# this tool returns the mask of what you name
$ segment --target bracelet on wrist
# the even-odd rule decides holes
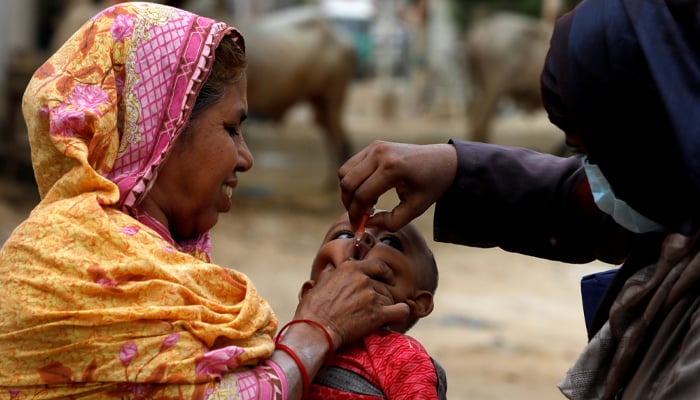
[[[297,320],[291,320],[280,329],[275,339],[275,343],[279,343],[279,341],[285,331],[292,325],[300,323],[305,323],[310,324],[320,329],[324,334],[329,345],[329,354],[327,359],[330,359],[335,350],[335,345],[329,332],[327,328],[320,323],[316,321],[307,319],[299,319]]]
[[[289,347],[281,343],[276,343],[275,347],[277,350],[281,350],[291,357],[297,366],[301,376],[302,380],[302,398],[304,398],[308,392],[310,384],[310,380],[307,372],[305,367],[303,363],[296,353]]]

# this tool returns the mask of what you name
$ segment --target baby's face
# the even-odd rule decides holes
[[[395,285],[388,287],[393,297],[395,302],[402,302],[408,299],[414,299],[415,294],[419,291],[420,279],[424,274],[420,272],[431,264],[432,256],[423,237],[413,225],[409,225],[396,232],[391,232],[381,227],[368,223],[358,249],[355,249],[355,236],[346,213],[338,219],[329,229],[315,258],[312,266],[311,279],[315,281],[322,270],[327,267],[334,267],[349,258],[369,259],[376,258],[381,259],[392,269],[395,279]]]

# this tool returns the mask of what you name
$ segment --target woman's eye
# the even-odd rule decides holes
[[[239,135],[239,131],[234,127],[225,127],[226,130],[231,137],[235,137],[235,136]]]
[[[349,239],[354,238],[355,234],[354,232],[346,231],[341,231],[337,233],[332,237],[333,240],[338,239]]]
[[[403,246],[400,240],[395,237],[391,236],[385,236],[387,237],[383,237],[379,240],[381,243],[394,248],[400,251],[404,250],[403,249]]]

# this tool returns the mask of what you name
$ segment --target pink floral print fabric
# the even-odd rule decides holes
[[[122,3],[103,11],[89,21],[36,71],[25,92],[23,108],[31,145],[33,166],[42,200],[27,220],[16,229],[0,251],[0,377],[0,398],[21,399],[67,398],[98,398],[203,399],[215,392],[222,377],[264,361],[275,351],[272,338],[278,323],[270,307],[243,273],[210,263],[207,234],[192,246],[173,242],[137,210],[139,201],[147,190],[169,148],[186,123],[196,95],[211,66],[214,46],[227,34],[243,47],[243,37],[232,27],[170,7],[147,3]]]

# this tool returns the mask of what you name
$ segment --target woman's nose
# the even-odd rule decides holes
[[[244,140],[240,140],[242,141],[238,144],[238,158],[237,171],[247,171],[251,169],[253,165],[254,161],[253,156]]]
[[[353,242],[355,245],[354,252],[355,250],[355,259],[364,259],[369,251],[376,243],[376,239],[370,232],[364,231],[366,232],[362,233],[361,240],[358,242]]]

